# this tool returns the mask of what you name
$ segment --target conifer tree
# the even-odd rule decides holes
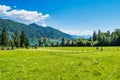
[[[24,31],[23,30],[20,36],[20,47],[25,47],[26,39],[26,35]]]
[[[5,26],[2,31],[1,38],[1,45],[3,46],[7,46],[8,41],[7,34],[7,30]]]
[[[97,39],[97,34],[94,30],[93,37],[93,41],[96,41]]]
[[[16,47],[19,47],[20,45],[20,39],[18,34],[18,30],[16,30],[14,37],[14,43]]]
[[[26,37],[25,43],[25,47],[28,48],[29,46],[29,39]]]

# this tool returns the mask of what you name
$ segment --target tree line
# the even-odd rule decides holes
[[[97,34],[96,31],[94,31],[92,36],[88,39],[81,38],[79,39],[73,39],[69,40],[71,39],[67,39],[64,37],[60,40],[62,41],[55,43],[57,42],[51,41],[49,46],[120,46],[120,29],[116,29],[114,32],[110,33],[110,31],[105,32],[101,32],[100,29]],[[47,41],[47,39],[45,38],[43,38],[39,40],[39,46],[48,46]]]
[[[29,40],[24,31],[21,32],[20,37],[17,29],[14,34],[11,36],[8,35],[7,29],[8,28],[4,27],[0,36],[0,46],[5,47],[18,47],[16,48],[20,47],[24,47],[28,48],[29,46]]]
[[[57,41],[57,42],[51,40],[48,44],[48,39],[46,38],[42,38],[38,39],[38,44],[34,44],[35,47],[42,46],[43,48],[43,46],[47,47],[49,46],[53,47],[66,46],[120,46],[120,29],[116,29],[114,32],[110,33],[110,31],[105,32],[101,32],[100,29],[98,32],[94,31],[92,36],[88,39],[81,38],[79,39],[67,39],[64,37],[60,38],[62,39]],[[4,27],[1,34],[0,35],[0,46],[7,47],[7,46],[10,47],[16,47],[16,48],[20,47],[24,47],[29,48],[30,44],[30,40],[29,39],[23,30],[19,36],[18,30],[17,30],[13,33],[14,34],[9,36],[7,31],[6,27]]]

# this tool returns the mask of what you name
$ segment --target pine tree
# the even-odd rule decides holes
[[[18,33],[18,30],[16,30],[15,34],[13,40],[14,38],[14,43],[16,47],[19,47],[20,45],[20,41]]]
[[[5,26],[2,31],[1,38],[1,45],[3,46],[7,46],[8,39],[7,36],[7,30]]]
[[[29,39],[26,37],[25,43],[25,47],[28,48],[29,46]]]
[[[94,30],[93,37],[93,41],[96,41],[97,39],[97,34]]]
[[[24,31],[23,30],[20,36],[20,47],[25,47],[26,39],[26,35]]]

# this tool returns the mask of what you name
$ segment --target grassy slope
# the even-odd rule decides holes
[[[120,49],[118,46],[119,50],[118,52],[116,47],[107,48],[109,47],[102,49],[105,51],[96,51],[96,49],[95,48],[87,47],[76,47],[70,48],[72,47],[64,48],[60,47],[58,48],[42,48],[34,50],[35,49],[30,49],[26,51],[26,49],[19,49],[12,51],[1,51],[0,49],[0,80],[116,80],[120,79]],[[89,52],[64,52],[65,50],[68,51],[72,50],[73,51],[79,51],[84,50]],[[61,52],[57,51],[51,51],[54,50],[61,50]],[[63,49],[63,53],[62,51]]]

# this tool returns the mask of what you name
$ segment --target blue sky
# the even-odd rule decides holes
[[[114,29],[120,28],[120,0],[0,0],[0,5],[11,6],[9,7],[13,10],[19,10],[20,13],[20,10],[32,11],[37,11],[38,14],[41,13],[39,20],[41,20],[41,21],[38,21],[34,20],[35,23],[40,24],[48,25],[60,30],[61,30],[67,33],[79,35],[85,35],[92,34],[92,33],[95,29],[97,32],[100,28],[101,31],[108,31],[106,30],[114,31]],[[12,19],[12,16],[2,16],[2,14],[1,13],[0,17],[5,18],[3,17],[8,18]],[[22,19],[18,20],[19,18],[16,20],[23,22],[21,21],[25,22]],[[32,23],[34,21],[27,21]],[[12,15],[14,14],[10,13],[8,14],[12,14]],[[11,12],[13,12],[12,10]],[[26,11],[22,11],[24,12]],[[15,19],[14,17],[13,19]],[[42,20],[40,19],[42,18]],[[8,11],[9,13],[9,10]],[[28,20],[28,17],[27,18]]]

